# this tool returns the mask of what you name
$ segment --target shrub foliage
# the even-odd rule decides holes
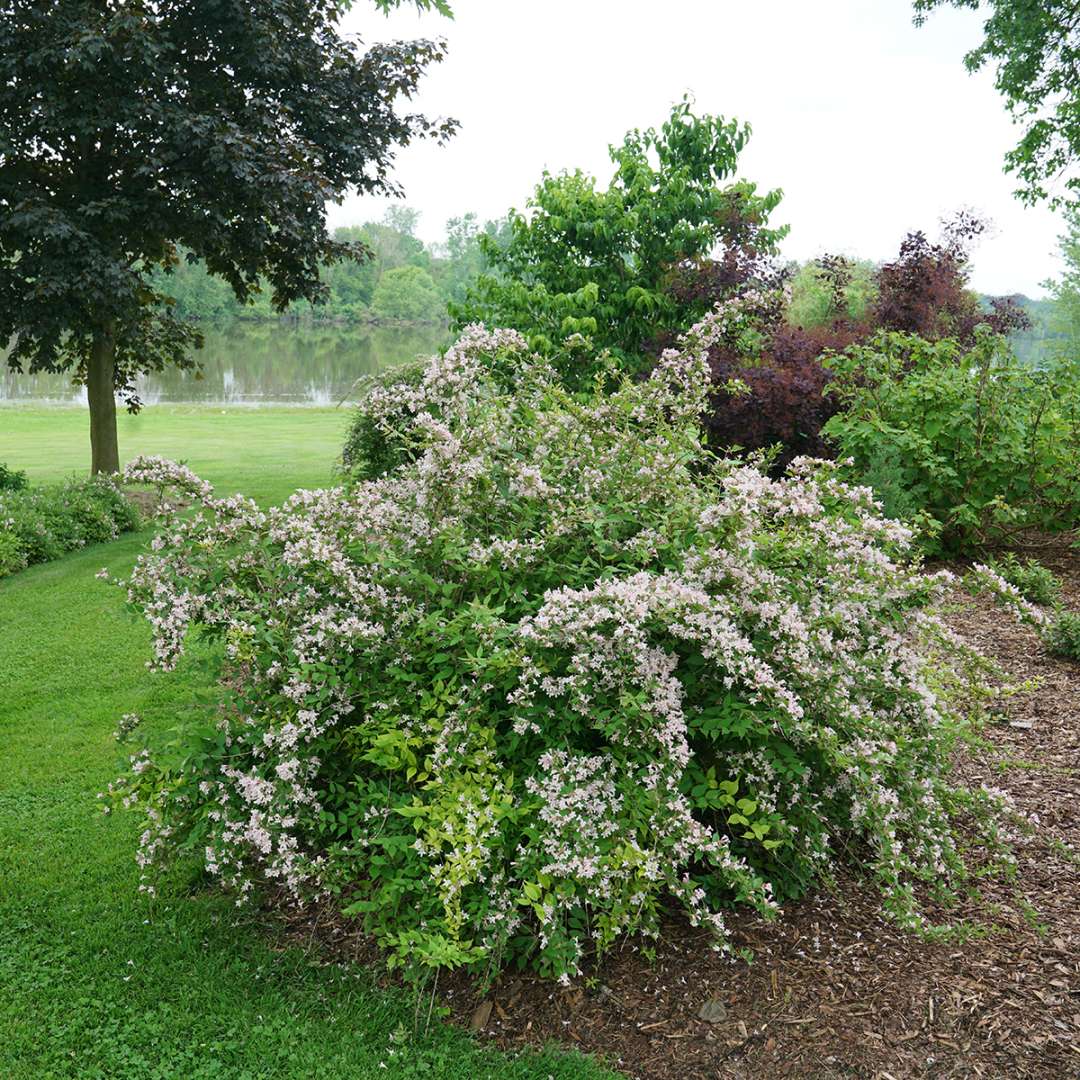
[[[963,212],[946,224],[940,242],[932,244],[921,231],[907,234],[897,257],[874,272],[841,256],[826,256],[800,271],[792,283],[764,249],[754,245],[727,252],[722,261],[701,261],[671,276],[669,288],[680,303],[695,302],[701,310],[724,303],[730,314],[727,332],[717,337],[710,352],[710,374],[717,389],[706,424],[713,447],[758,450],[779,445],[781,465],[801,454],[825,455],[832,450],[820,430],[841,404],[825,392],[830,380],[824,357],[856,344],[865,344],[883,330],[916,334],[931,342],[951,337],[966,349],[974,345],[980,326],[1003,336],[1031,325],[1027,315],[1011,298],[997,298],[986,311],[969,287],[971,246],[987,226],[981,220]],[[723,393],[734,382],[740,386],[739,394]]]
[[[987,593],[1005,607],[1010,609],[1020,620],[1036,630],[1051,653],[1080,662],[1080,614],[1066,609],[1054,590],[1051,594],[1053,608],[1049,613],[1027,595],[1023,587],[1024,579],[1018,582],[1009,572],[1009,564],[1004,567],[1004,574],[1000,565],[975,563],[965,577],[965,583],[970,591]],[[1051,572],[1041,567],[1046,575]]]
[[[10,468],[4,463],[0,461],[0,491],[15,491],[24,490],[28,485],[28,481],[24,471],[16,470]]]
[[[389,471],[412,457],[409,448],[399,439],[387,436],[397,425],[389,424],[386,415],[374,415],[370,407],[361,407],[355,411],[349,426],[342,452],[341,464],[346,472],[356,479],[372,479]],[[410,415],[409,402],[423,378],[426,365],[424,360],[418,359],[367,376],[355,389],[357,397],[362,398],[377,394],[386,404],[383,410],[391,408],[389,402],[398,400],[398,421],[405,422]]]
[[[991,560],[988,567],[1000,576],[1004,581],[1018,589],[1023,598],[1032,603],[1043,605],[1053,605],[1059,602],[1062,585],[1061,579],[1048,568],[1032,557],[1022,559],[1014,552],[1009,552],[999,560]]]
[[[988,227],[987,222],[967,212],[960,212],[946,223],[939,243],[932,243],[922,231],[912,231],[905,236],[896,259],[883,265],[876,274],[877,294],[870,331],[885,329],[917,335],[929,340],[954,339],[967,348],[974,344],[978,327],[987,326],[995,333],[1005,336],[1030,327],[1030,318],[1013,297],[993,298],[989,312],[983,309],[977,295],[969,288],[971,248]]]
[[[53,560],[65,553],[91,544],[115,539],[123,532],[136,528],[139,521],[137,510],[111,478],[100,477],[57,485],[0,491],[0,578],[30,565]]]
[[[1000,541],[1016,530],[1034,527],[1050,530],[1074,527],[1080,518],[1080,380],[1074,363],[1036,369],[1019,361],[1000,337],[984,332],[969,350],[950,339],[934,343],[910,335],[885,333],[828,361],[835,375],[834,389],[842,409],[828,421],[824,431],[862,474],[874,473],[887,508],[925,514],[946,549]]]
[[[1080,661],[1080,613],[1059,610],[1047,630],[1046,639],[1049,649],[1053,653],[1075,661]]]
[[[127,479],[180,485],[203,501],[201,513],[173,521],[135,568],[128,589],[153,626],[156,664],[174,666],[194,626],[220,642],[224,709],[138,751],[111,796],[147,815],[138,857],[148,872],[187,852],[241,896],[270,880],[298,897],[325,895],[366,924],[400,964],[496,969],[512,959],[566,980],[626,932],[657,933],[663,905],[674,903],[725,943],[724,908],[743,903],[769,915],[851,852],[879,882],[888,909],[905,925],[919,922],[918,883],[946,894],[965,871],[953,829],[956,814],[982,806],[990,836],[997,796],[956,786],[947,765],[968,699],[970,660],[932,611],[946,578],[919,574],[904,561],[910,533],[881,516],[867,489],[844,485],[831,464],[799,459],[782,480],[705,452],[698,418],[706,406],[708,349],[722,329],[720,315],[705,319],[651,374],[582,403],[515,332],[471,328],[417,380],[365,397],[369,427],[399,452],[391,469],[342,489],[303,491],[266,513],[241,497],[217,499],[191,474],[154,459],[134,462]]]
[[[711,446],[725,451],[736,448],[755,452],[778,446],[781,466],[801,455],[825,456],[830,449],[820,433],[823,426],[838,406],[824,391],[831,377],[821,360],[826,351],[843,349],[858,337],[858,329],[846,321],[807,329],[789,326],[784,319],[787,292],[776,287],[750,291],[717,305],[715,327],[708,352],[709,376],[713,390],[704,424]]]

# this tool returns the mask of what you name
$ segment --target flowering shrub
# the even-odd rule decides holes
[[[998,566],[975,563],[966,576],[966,583],[971,592],[986,592],[1038,632],[1050,653],[1080,662],[1080,614],[1067,610],[1060,601],[1056,590],[1051,594],[1052,612],[1047,612],[1030,598],[1022,583],[1002,572]],[[1054,581],[1059,589],[1061,584],[1055,577]]]
[[[0,531],[0,577],[4,577],[23,569],[27,566],[27,558],[17,536],[12,532],[5,529]]]
[[[203,500],[209,499],[213,493],[212,486],[200,478],[186,465],[152,455],[139,455],[128,464],[120,475],[121,483],[153,487],[156,491],[157,499],[154,509],[155,516],[162,516],[182,507],[185,501],[193,498]],[[176,498],[177,502],[169,502],[170,497]]]
[[[349,427],[342,453],[341,465],[353,476],[360,479],[378,476],[404,462],[408,456],[406,449],[399,441],[388,441],[386,430],[388,426],[382,415],[394,399],[400,400],[400,420],[405,421],[408,416],[406,403],[410,400],[412,391],[421,382],[425,367],[422,361],[414,361],[369,375],[357,389],[358,397],[374,395],[383,397],[386,403],[378,415],[368,406],[357,410]],[[405,387],[409,388],[408,394],[400,391]]]
[[[20,570],[27,565],[52,560],[71,550],[112,539],[138,526],[138,513],[113,480],[105,476],[58,485],[0,492],[0,576]]]
[[[495,969],[513,959],[565,980],[625,933],[657,934],[662,907],[673,902],[725,944],[725,908],[742,903],[770,916],[850,852],[879,881],[887,909],[906,926],[919,923],[918,884],[946,893],[965,871],[953,830],[956,814],[977,810],[990,839],[998,796],[953,785],[947,764],[971,690],[971,658],[932,611],[948,575],[924,576],[904,563],[910,533],[880,516],[868,489],[846,486],[830,464],[800,459],[782,480],[704,452],[699,417],[705,407],[707,355],[724,315],[704,319],[643,383],[629,380],[587,404],[572,396],[516,332],[471,328],[415,382],[364,398],[368,429],[404,450],[394,468],[350,487],[299,493],[269,512],[240,497],[218,499],[180,472],[176,480],[203,500],[199,513],[173,521],[133,570],[128,593],[153,626],[155,665],[172,668],[194,626],[219,641],[225,707],[166,742],[143,746],[109,796],[146,814],[138,856],[151,891],[156,868],[187,852],[241,898],[266,881],[299,898],[328,896],[377,935],[394,963]],[[165,480],[167,463],[135,461],[127,478]]]
[[[1042,633],[1046,632],[1052,621],[1051,617],[1039,606],[1026,597],[1018,586],[1005,578],[993,566],[977,562],[972,564],[964,579],[965,586],[973,593],[985,593],[1005,607],[1011,610],[1018,619]]]
[[[1052,605],[1059,601],[1062,587],[1061,579],[1048,568],[1035,559],[1030,557],[1022,559],[1014,552],[1009,552],[1000,560],[991,560],[988,567],[1010,584],[1016,587],[1025,599],[1037,604]]]

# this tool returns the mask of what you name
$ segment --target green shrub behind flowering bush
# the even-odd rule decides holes
[[[147,874],[185,852],[242,896],[267,880],[299,897],[325,896],[360,918],[402,965],[498,967],[514,959],[566,980],[625,933],[657,934],[662,907],[673,902],[725,943],[724,909],[742,903],[768,915],[830,871],[842,851],[853,852],[880,884],[886,906],[905,926],[919,922],[918,882],[945,893],[965,872],[953,830],[957,813],[977,810],[990,838],[998,795],[954,786],[947,763],[971,693],[970,656],[932,612],[947,576],[924,577],[903,562],[911,534],[881,517],[867,489],[844,485],[829,464],[799,460],[781,481],[703,451],[699,421],[708,388],[704,367],[721,314],[698,325],[645,382],[628,382],[586,404],[572,397],[517,333],[471,328],[417,380],[364,398],[368,433],[403,451],[390,471],[347,488],[300,493],[266,513],[244,498],[215,499],[191,473],[154,458],[131,463],[126,479],[160,485],[174,479],[204,502],[200,514],[173,521],[133,572],[128,591],[152,624],[158,666],[175,664],[191,627],[220,640],[225,706],[218,715],[138,752],[110,795],[147,815],[138,856]]]
[[[384,474],[407,460],[408,456],[403,446],[388,439],[368,409],[361,407],[355,413],[348,430],[342,452],[341,464],[346,472],[358,479],[368,479]],[[367,377],[356,390],[360,399],[372,393],[391,396],[400,393],[402,413],[402,422],[408,417],[404,410],[411,395],[422,380],[426,364],[418,360],[411,363],[405,363]]]
[[[12,469],[2,462],[0,462],[0,491],[14,491],[23,490],[29,485],[25,471],[16,470]]]
[[[12,573],[29,565],[53,560],[65,553],[91,544],[115,539],[123,532],[137,528],[139,521],[137,509],[124,495],[115,481],[105,476],[55,485],[0,492],[0,576]]]
[[[1080,614],[1062,610],[1057,612],[1047,631],[1047,643],[1052,653],[1076,661],[1080,661]]]
[[[899,515],[921,517],[929,527],[930,546],[953,551],[1003,540],[1013,531],[1029,528],[1056,530],[1075,528],[1080,520],[1080,371],[1075,363],[1060,363],[1041,370],[1019,361],[1003,338],[985,333],[968,349],[949,339],[932,342],[908,334],[888,333],[829,359],[841,408],[822,429],[861,475],[872,478],[887,507]]]

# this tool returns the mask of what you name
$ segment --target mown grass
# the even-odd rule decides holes
[[[332,465],[340,451],[349,417],[348,409],[318,408],[218,408],[199,406],[153,406],[134,416],[122,412],[118,418],[121,464],[139,454],[156,454],[185,462],[224,493],[242,491],[261,501],[279,501],[296,488],[324,485],[332,481]],[[0,407],[0,462],[25,471],[32,483],[49,482],[88,472],[90,459],[87,410],[63,407],[5,406]]]
[[[593,1080],[612,1075],[582,1056],[551,1051],[511,1059],[485,1049],[463,1032],[437,1023],[425,1034],[414,1033],[414,999],[404,991],[379,991],[369,970],[329,963],[323,955],[283,948],[272,922],[181,876],[153,903],[139,896],[133,853],[138,822],[129,816],[102,816],[96,796],[119,769],[121,752],[111,735],[122,712],[138,712],[152,731],[169,727],[191,710],[212,707],[213,689],[196,657],[168,676],[145,672],[149,633],[124,607],[119,589],[93,576],[102,565],[114,576],[125,574],[150,534],[145,532],[22,572],[0,582],[0,1076],[8,1080],[52,1078],[329,1078],[401,1077]],[[140,450],[184,457],[222,489],[251,491],[264,501],[281,499],[294,487],[327,483],[343,420],[338,412],[272,410],[211,415],[208,410],[152,410],[121,434],[124,458]],[[0,410],[0,459],[29,472],[35,480],[56,479],[83,467],[86,454],[84,424],[67,410]]]

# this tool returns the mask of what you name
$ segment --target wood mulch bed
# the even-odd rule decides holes
[[[1038,818],[1040,827],[1018,847],[1018,879],[980,882],[982,901],[949,917],[966,916],[977,929],[968,938],[933,941],[900,931],[881,916],[877,893],[859,880],[841,880],[834,889],[792,905],[772,924],[742,914],[729,917],[735,946],[753,949],[752,964],[713,953],[704,934],[675,919],[666,927],[654,963],[647,960],[630,944],[606,958],[598,987],[563,989],[535,978],[506,975],[483,997],[467,980],[455,979],[439,993],[455,1019],[485,1040],[509,1050],[555,1041],[595,1054],[628,1077],[667,1080],[861,1077],[886,1080],[914,1077],[1080,1078],[1080,664],[1050,657],[1034,633],[986,600],[958,592],[951,622],[964,638],[997,661],[1013,680],[1040,679],[1037,689],[1008,699],[985,733],[995,752],[965,758],[960,767],[965,779],[1008,790],[1021,810]],[[292,932],[330,944],[337,955],[372,958],[371,947],[351,927],[309,915]],[[1041,545],[1036,555],[1064,578],[1066,603],[1080,611],[1080,559],[1063,544]]]

